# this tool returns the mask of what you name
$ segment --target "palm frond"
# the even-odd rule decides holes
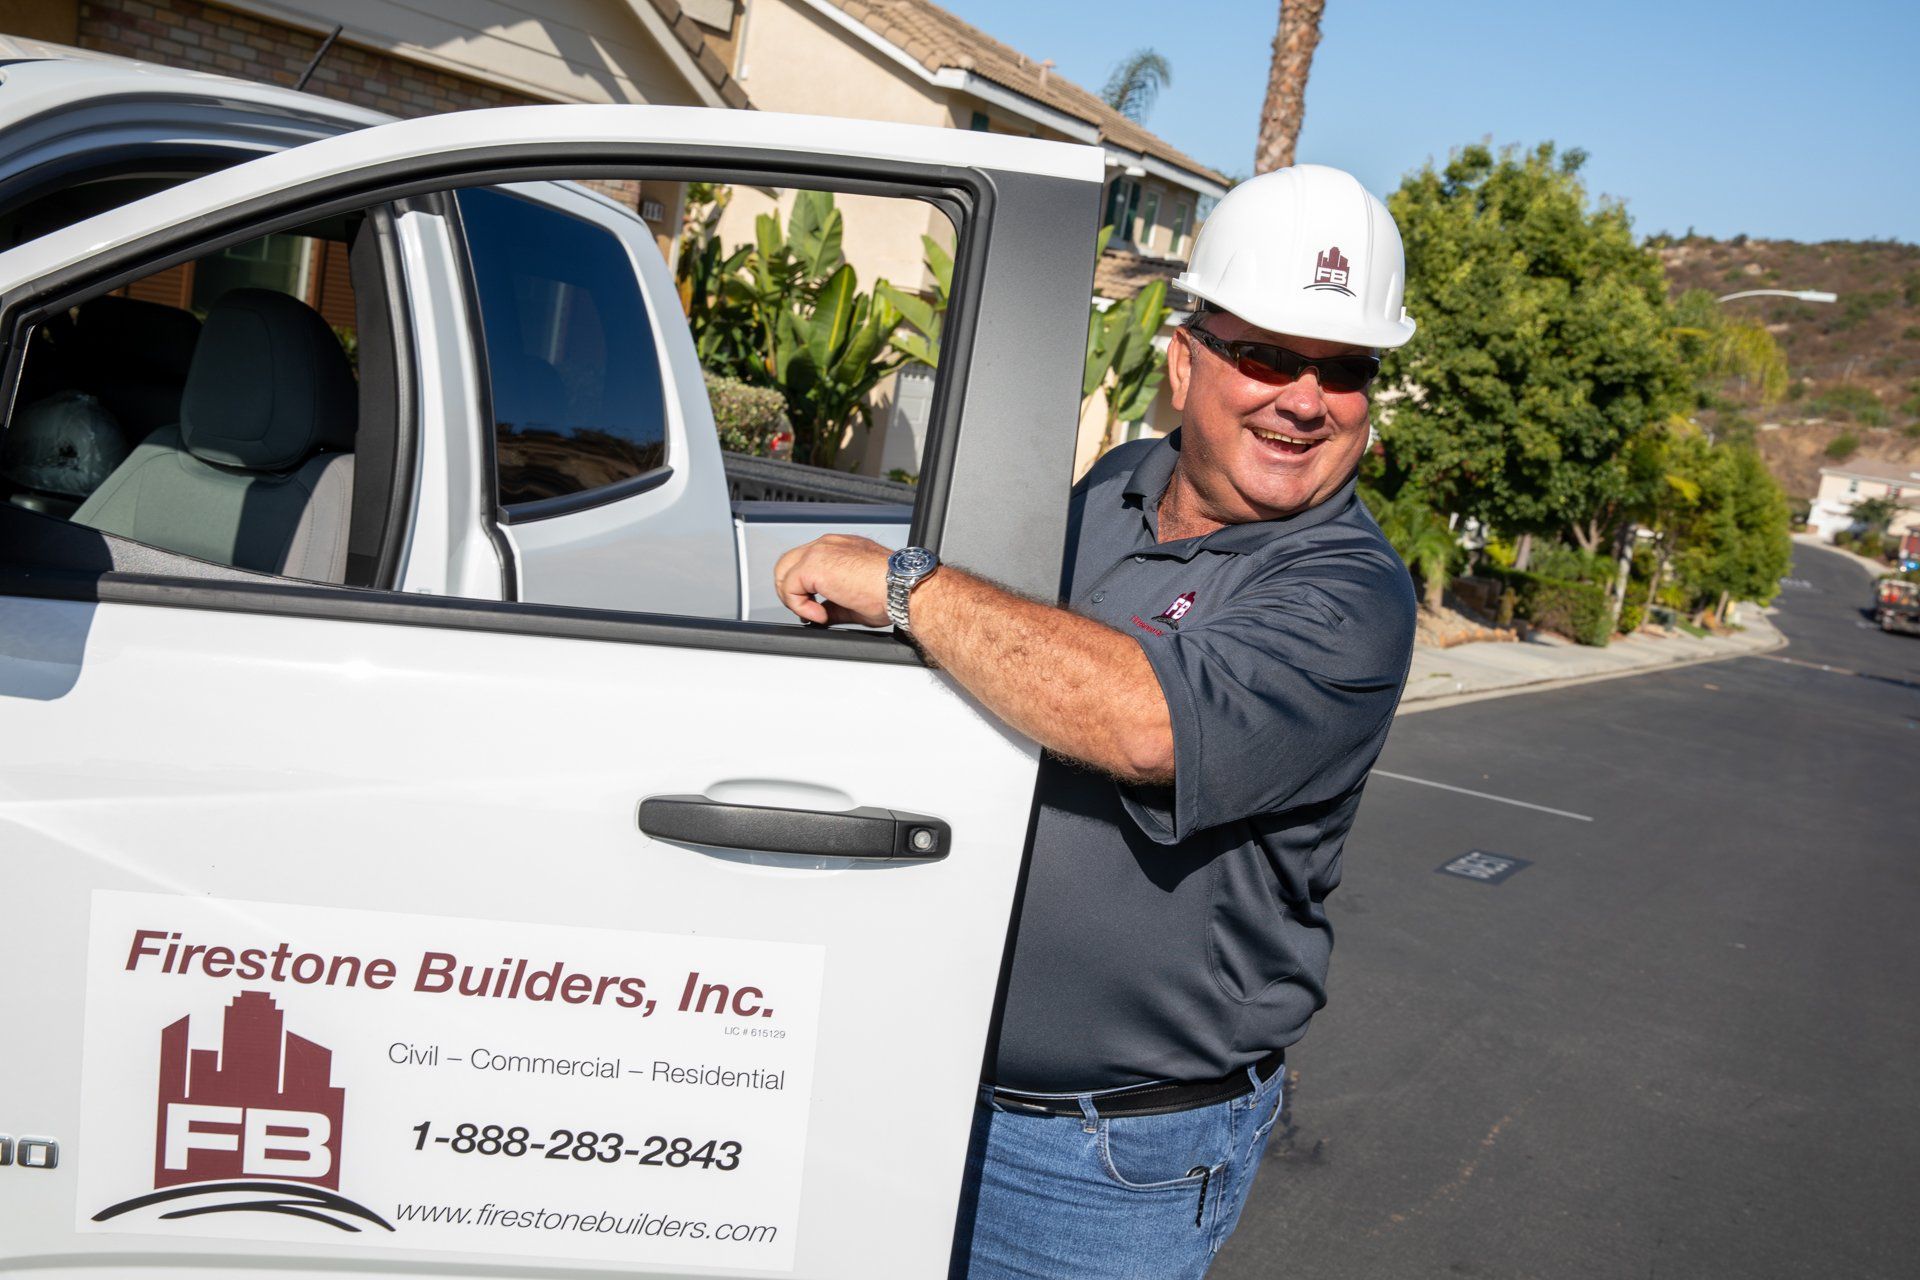
[[[1172,83],[1171,68],[1166,58],[1151,48],[1142,48],[1134,52],[1115,67],[1100,95],[1108,105],[1137,123],[1141,123],[1152,107],[1160,90]]]

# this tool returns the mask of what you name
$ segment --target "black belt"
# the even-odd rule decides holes
[[[1238,1098],[1254,1091],[1255,1086],[1244,1067],[1213,1080],[1189,1083],[1162,1083],[1129,1087],[1092,1095],[1093,1106],[1101,1117],[1145,1116],[1181,1112]],[[992,1092],[993,1100],[1004,1107],[1032,1114],[1079,1117],[1084,1115],[1076,1096],[1038,1097],[995,1088]],[[1284,1066],[1284,1050],[1276,1050],[1253,1065],[1263,1083]]]

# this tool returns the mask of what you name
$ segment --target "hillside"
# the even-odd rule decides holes
[[[1747,288],[1824,289],[1841,295],[1834,305],[1775,298],[1741,299],[1725,304],[1731,314],[1765,322],[1786,353],[1792,383],[1787,400],[1763,410],[1751,389],[1731,384],[1723,389],[1727,407],[1701,415],[1703,423],[1721,432],[1753,432],[1763,457],[1791,495],[1808,499],[1817,485],[1819,467],[1835,460],[1824,451],[1851,436],[1858,455],[1920,463],[1920,246],[1886,242],[1800,242],[1692,238],[1657,241],[1674,293],[1697,286],[1720,296]]]

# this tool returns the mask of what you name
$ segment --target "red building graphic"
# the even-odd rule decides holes
[[[183,1017],[162,1031],[154,1181],[156,1189],[182,1183],[264,1176],[310,1183],[338,1191],[345,1090],[330,1083],[332,1051],[283,1029],[284,1014],[266,993],[248,990],[235,997],[225,1010],[220,1050],[188,1049],[189,1018]]]
[[[1350,276],[1350,261],[1340,251],[1336,245],[1317,255],[1313,283],[1308,287],[1333,288],[1343,292],[1351,292],[1347,288]]]

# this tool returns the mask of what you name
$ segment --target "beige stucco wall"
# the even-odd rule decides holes
[[[945,92],[927,84],[805,6],[788,0],[754,0],[735,73],[757,109],[942,126],[952,121]],[[901,288],[916,291],[927,286],[920,237],[928,234],[951,246],[951,226],[934,207],[918,201],[841,195],[836,200],[846,219],[844,250],[864,289],[880,276]],[[750,243],[756,215],[778,208],[783,225],[791,205],[791,193],[781,196],[742,186],[719,223],[719,235],[726,245]]]
[[[425,6],[393,0],[308,0],[304,3],[282,3],[275,0],[227,0],[236,8],[323,31],[342,23],[345,37],[541,98],[592,103],[629,102],[698,105],[703,99],[626,0],[488,0],[484,5],[465,3]]]

